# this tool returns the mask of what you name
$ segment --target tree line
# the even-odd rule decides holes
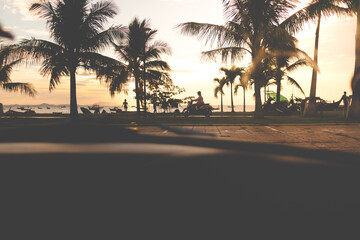
[[[6,77],[1,81],[3,89],[10,90],[20,90],[34,97],[36,92],[31,84],[25,83],[16,85],[8,83],[10,71],[13,66],[22,61],[41,64],[40,73],[45,77],[50,77],[49,91],[53,91],[65,76],[70,78],[70,117],[76,117],[78,113],[77,100],[76,72],[80,69],[94,72],[99,81],[106,84],[112,97],[117,93],[127,92],[127,84],[131,81],[135,82],[136,107],[139,114],[141,106],[146,113],[147,105],[147,100],[151,98],[153,105],[159,100],[159,95],[157,99],[153,96],[160,93],[152,86],[161,86],[162,92],[171,91],[179,87],[174,86],[170,74],[171,69],[168,63],[160,58],[164,54],[171,54],[171,50],[167,43],[154,40],[157,30],[152,29],[147,20],[140,20],[136,18],[127,26],[118,25],[105,29],[105,24],[117,14],[117,7],[110,1],[100,1],[91,5],[90,0],[72,0],[44,1],[34,1],[28,10],[45,20],[50,33],[51,41],[33,38],[21,41],[20,43],[5,47],[1,49],[0,59],[13,59],[9,65],[4,63],[0,66],[6,71]],[[116,59],[102,55],[101,51],[110,46],[114,48],[117,55]],[[166,100],[175,101],[168,93]],[[150,86],[150,92],[146,91]]]
[[[299,1],[295,0],[222,0],[225,19],[225,23],[221,25],[192,22],[183,23],[178,26],[184,35],[197,36],[199,40],[203,40],[216,48],[202,53],[203,57],[215,60],[219,58],[225,63],[231,61],[232,65],[240,61],[246,56],[250,56],[251,60],[249,64],[239,75],[242,79],[239,85],[254,85],[255,99],[255,117],[262,118],[263,114],[260,90],[266,87],[270,80],[274,79],[277,85],[277,99],[279,100],[281,81],[287,73],[293,69],[302,65],[312,66],[313,70],[309,100],[305,110],[307,116],[313,116],[316,112],[315,104],[316,98],[316,84],[318,68],[317,64],[320,27],[320,19],[334,15],[341,16],[357,16],[357,21],[355,70],[351,84],[353,92],[351,105],[349,111],[349,117],[360,117],[360,23],[359,19],[360,7],[360,2],[356,0],[313,0],[306,6],[290,15],[298,6]],[[300,31],[307,22],[313,22],[317,24],[315,43],[314,59],[309,58],[306,53],[297,48],[295,34]],[[234,84],[232,78],[225,74],[225,79],[214,79],[218,84],[215,90],[215,94],[222,92],[223,83]],[[297,86],[299,85],[291,77],[287,76],[288,81]],[[236,71],[236,67],[231,68]]]
[[[119,25],[105,29],[105,24],[117,14],[117,7],[110,1],[101,1],[91,4],[89,0],[63,0],[53,1],[39,0],[33,2],[29,10],[46,21],[52,41],[32,38],[2,49],[3,59],[1,66],[7,77],[1,78],[0,85],[7,90],[19,90],[34,96],[35,91],[30,84],[17,83],[12,85],[9,75],[12,67],[19,61],[24,61],[41,63],[40,73],[50,77],[49,91],[52,91],[60,82],[63,77],[70,77],[70,116],[76,117],[77,113],[76,84],[76,71],[81,68],[96,73],[96,78],[108,86],[111,96],[127,90],[126,86],[130,80],[135,83],[136,106],[139,113],[142,106],[146,112],[148,99],[154,100],[160,85],[169,92],[173,86],[170,74],[171,69],[167,62],[162,60],[162,54],[171,54],[170,48],[166,43],[154,40],[157,31],[152,29],[146,20],[141,21],[135,18],[127,27]],[[298,0],[222,0],[225,19],[224,25],[190,22],[179,24],[182,34],[195,36],[217,47],[202,53],[205,58],[215,60],[220,57],[223,62],[231,61],[232,68],[220,68],[225,76],[214,80],[218,83],[214,94],[223,93],[223,85],[230,85],[232,110],[233,111],[233,92],[237,92],[240,86],[244,91],[253,84],[255,100],[255,117],[263,117],[261,95],[261,89],[273,83],[277,84],[277,101],[280,100],[281,81],[285,79],[302,90],[299,84],[287,74],[300,66],[309,65],[313,70],[309,100],[305,112],[310,116],[315,114],[316,87],[317,73],[319,69],[317,64],[320,26],[320,19],[335,15],[341,16],[350,15],[359,16],[360,2],[355,0],[313,0],[306,6],[290,15],[298,6]],[[360,117],[360,21],[357,21],[355,70],[351,84],[353,92],[349,116]],[[294,36],[308,21],[317,23],[313,60],[303,51],[297,48],[297,40]],[[117,59],[101,55],[101,51],[111,45],[117,53]],[[250,56],[251,62],[246,66],[239,67],[235,65],[246,56]],[[240,81],[237,85],[234,80],[239,76]]]

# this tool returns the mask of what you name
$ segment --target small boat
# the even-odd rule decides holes
[[[80,107],[81,110],[84,115],[91,115],[93,114],[89,111],[90,110],[84,107]]]
[[[66,108],[66,106],[64,105],[62,106],[59,107],[61,108]]]
[[[42,107],[38,107],[38,109],[42,109]]]
[[[113,107],[115,108],[110,108],[110,111],[116,111],[120,109],[117,107]]]
[[[50,109],[50,107],[47,107],[47,109]]]
[[[16,116],[31,115],[35,115],[36,113],[36,112],[30,109],[28,109],[24,112],[20,112],[9,109],[5,114],[5,115],[10,116]]]
[[[90,110],[101,110],[99,109],[104,107],[99,107],[101,106],[94,104],[96,105],[88,106],[89,111]]]
[[[110,108],[110,111],[117,113],[119,113],[123,111],[117,107],[113,107],[115,108]]]

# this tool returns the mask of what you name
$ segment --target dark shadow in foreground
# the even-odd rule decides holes
[[[359,171],[360,167],[359,155],[265,144],[244,143],[214,140],[209,138],[159,137],[139,135],[132,131],[109,125],[62,124],[0,131],[0,146],[0,181],[2,192],[1,203],[2,239],[19,239],[23,237],[41,239],[215,239],[324,239],[329,238],[346,239],[359,237],[360,195],[358,188],[360,181]],[[22,149],[17,153],[11,153],[11,149],[24,142],[68,144],[75,148],[80,147],[76,153],[65,149],[61,151],[34,151],[30,154]],[[135,150],[121,150],[125,146],[132,146]],[[84,144],[89,146],[88,151],[80,149]],[[100,150],[110,148],[106,153]],[[98,153],[94,146],[98,146]]]

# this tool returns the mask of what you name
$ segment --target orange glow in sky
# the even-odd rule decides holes
[[[221,100],[215,98],[213,92],[214,87],[213,78],[220,77],[219,69],[223,64],[214,62],[208,63],[200,61],[201,52],[211,48],[195,38],[180,35],[179,29],[174,28],[177,24],[190,21],[220,24],[224,23],[221,0],[131,0],[113,0],[120,10],[117,17],[109,21],[111,25],[127,25],[134,17],[150,19],[151,26],[159,31],[156,39],[167,42],[172,47],[173,55],[162,57],[169,63],[173,70],[172,75],[175,84],[187,90],[180,97],[195,96],[198,90],[202,91],[205,101],[217,106]],[[322,21],[320,36],[319,62],[320,72],[318,76],[317,95],[326,100],[339,100],[344,90],[350,93],[350,79],[352,75],[354,66],[355,28],[355,18],[340,18],[333,17]],[[21,65],[13,71],[12,78],[13,82],[31,82],[39,93],[34,99],[17,93],[10,93],[0,90],[0,101],[4,104],[38,104],[42,103],[59,104],[69,104],[69,80],[64,78],[61,85],[50,94],[48,90],[49,79],[38,74],[38,66],[29,66]],[[33,37],[44,39],[48,39],[49,35],[44,22],[30,15],[27,10],[32,0],[1,0],[0,5],[0,21],[2,25],[16,35],[16,40]],[[77,96],[79,105],[85,105],[102,102],[111,105],[121,105],[125,97],[130,102],[130,106],[135,105],[134,97],[132,93],[133,83],[129,83],[129,95],[121,94],[111,98],[106,87],[101,85],[93,76],[79,71],[77,78]],[[307,52],[312,58],[315,38],[315,27],[312,23],[305,30],[297,35],[299,42],[299,48]],[[299,82],[307,95],[309,94],[312,68],[304,67],[290,75]],[[290,97],[294,89],[285,83],[282,90],[282,95]],[[248,105],[254,105],[253,91],[249,90],[246,97]],[[230,89],[225,89],[224,105],[230,104]],[[235,97],[235,105],[242,105],[242,93]],[[116,57],[111,49],[107,49],[103,54]],[[294,90],[295,96],[303,97],[299,90]],[[236,64],[240,66],[247,66],[247,62]],[[275,86],[270,89],[275,90]]]

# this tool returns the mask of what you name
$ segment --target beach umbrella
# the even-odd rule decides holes
[[[276,95],[278,95],[274,92],[270,92],[266,93],[267,97],[270,97],[274,99],[275,102],[276,100]],[[284,101],[289,102],[289,100],[284,96],[280,94],[280,101]]]

